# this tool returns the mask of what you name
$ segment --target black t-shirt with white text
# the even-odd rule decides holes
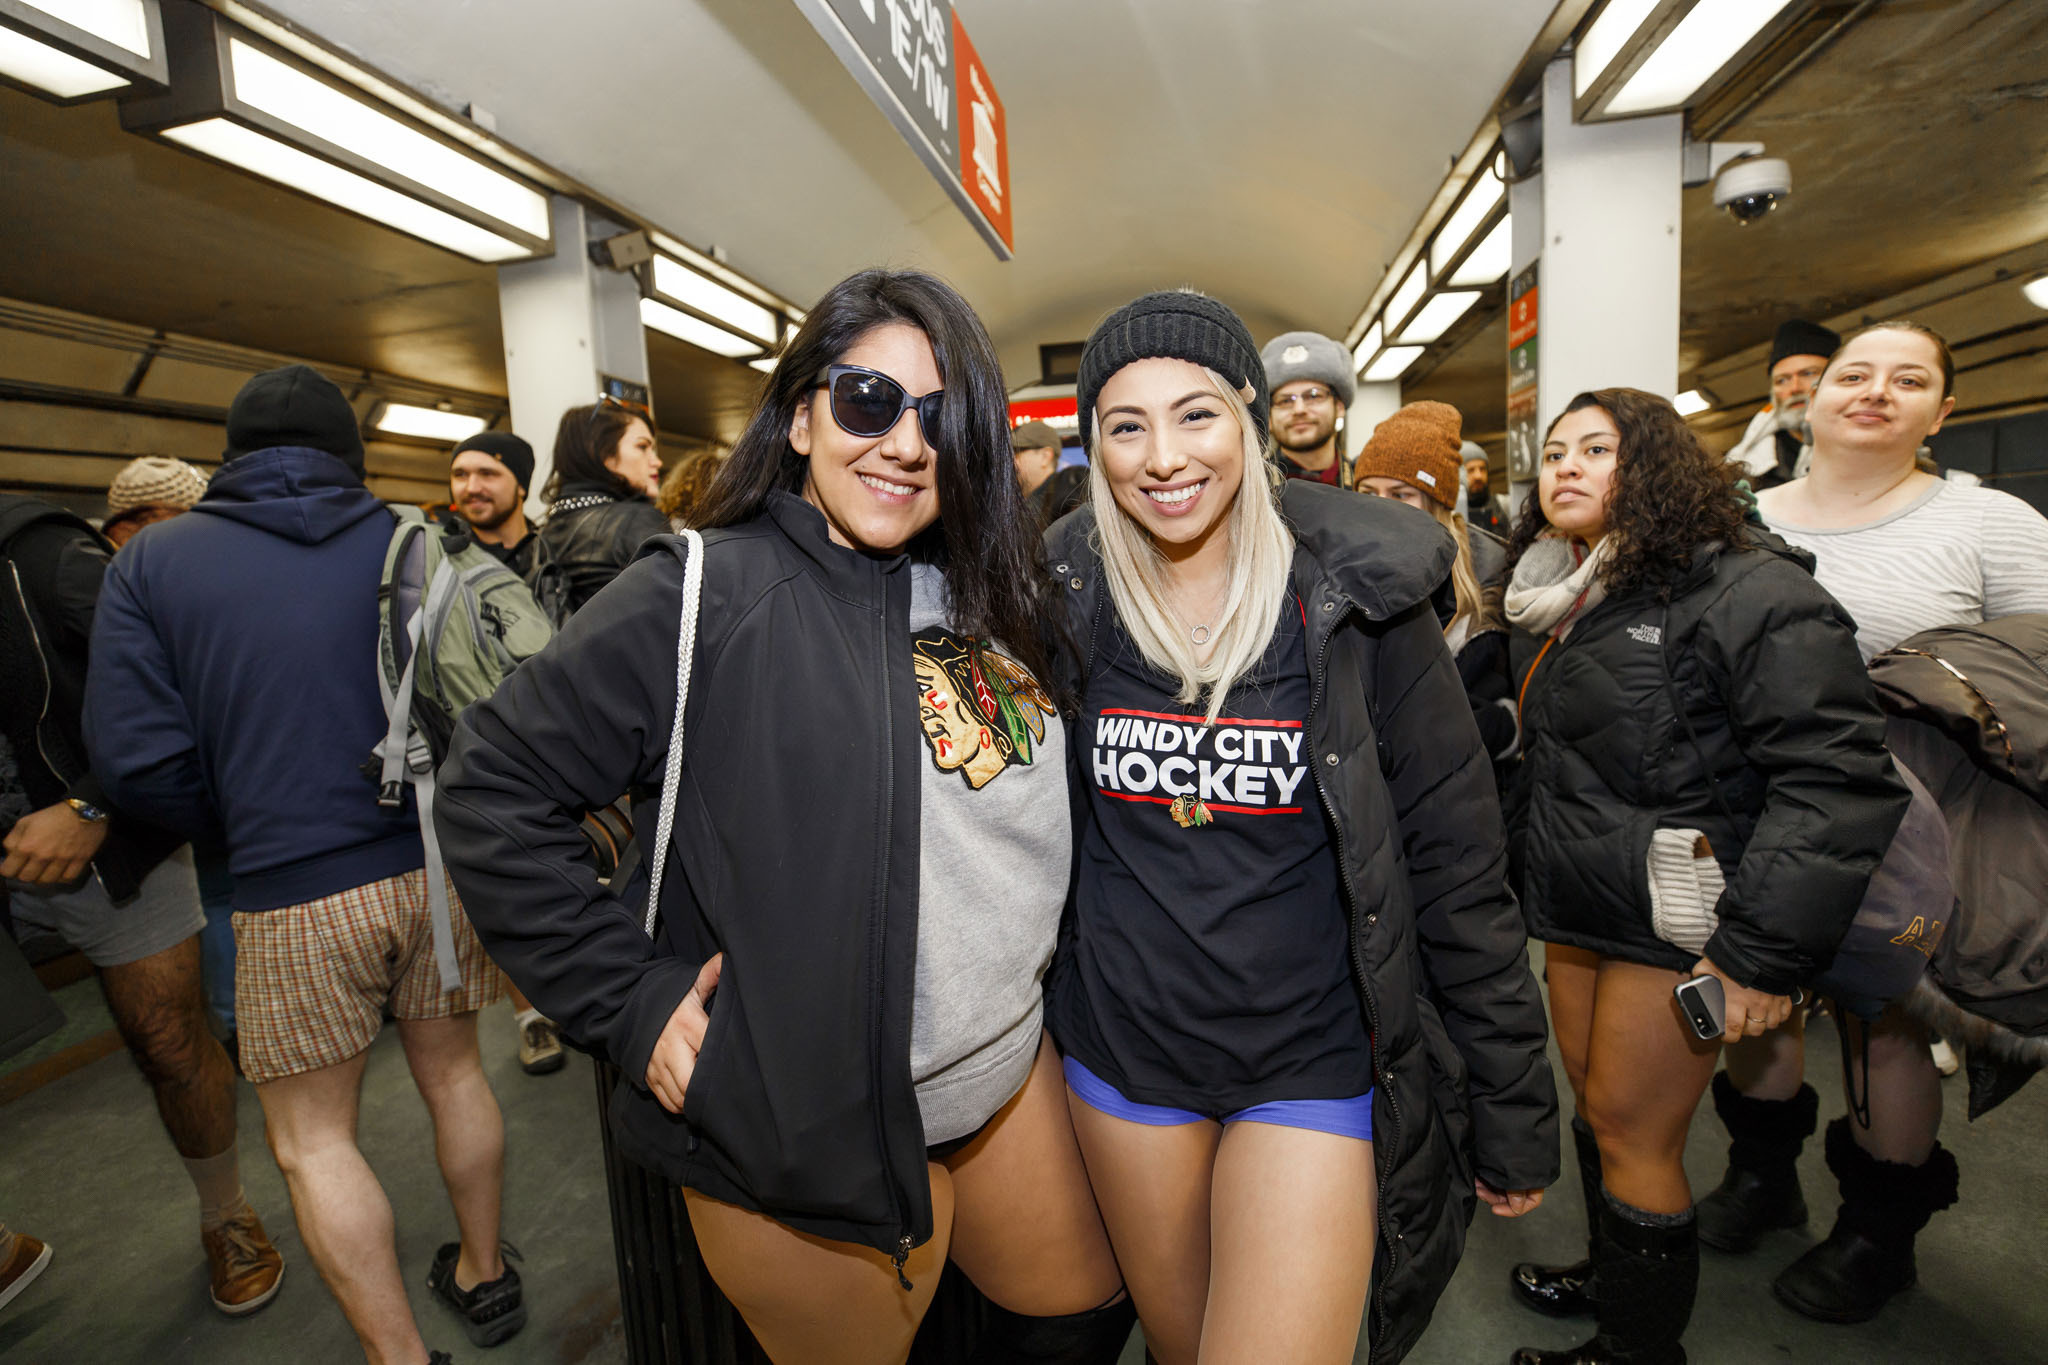
[[[1216,1116],[1273,1100],[1347,1098],[1372,1087],[1371,1044],[1349,965],[1349,931],[1337,861],[1305,739],[1310,687],[1301,603],[1290,594],[1264,657],[1232,691],[1213,727],[1175,698],[1173,682],[1147,664],[1118,624],[1104,626],[1076,737],[1089,811],[1079,846],[1073,949],[1051,1000],[1051,1030],[1065,1049],[1130,1100]]]

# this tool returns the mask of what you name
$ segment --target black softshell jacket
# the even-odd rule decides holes
[[[1369,1314],[1372,1360],[1381,1365],[1401,1359],[1420,1336],[1459,1260],[1476,1200],[1474,1175],[1501,1189],[1547,1188],[1559,1175],[1558,1105],[1545,1051],[1547,1028],[1519,910],[1507,884],[1504,834],[1492,772],[1431,601],[1447,584],[1454,544],[1429,517],[1401,504],[1292,479],[1283,485],[1282,510],[1297,539],[1292,581],[1307,614],[1311,690],[1308,731],[1316,789],[1333,826],[1350,922],[1351,970],[1373,1035],[1376,1081],[1374,1120],[1380,1231]],[[1048,532],[1051,566],[1063,585],[1069,634],[1081,652],[1069,679],[1077,697],[1090,664],[1084,653],[1100,614],[1113,610],[1102,578],[1092,509],[1083,507]],[[1069,735],[1070,760],[1088,750],[1084,738]]]
[[[462,718],[439,780],[436,821],[448,867],[487,950],[544,1014],[623,1071],[609,1115],[620,1150],[661,1177],[816,1234],[901,1255],[933,1234],[924,1140],[909,1067],[919,876],[919,783],[922,743],[909,642],[910,561],[873,559],[830,542],[822,515],[792,495],[777,494],[766,516],[705,535],[705,577],[687,711],[684,764],[655,937],[643,931],[643,897],[603,888],[583,858],[577,813],[632,792],[640,846],[651,850],[675,699],[685,542],[662,535],[572,618],[554,642]],[[655,1040],[709,957],[726,956],[682,1117],[667,1113],[644,1086]]]
[[[1909,803],[1885,746],[1884,719],[1855,643],[1850,616],[1810,575],[1811,557],[1754,526],[1751,548],[1704,548],[1665,604],[1646,588],[1600,601],[1529,670],[1537,640],[1517,632],[1524,751],[1516,828],[1523,897],[1532,936],[1642,963],[1689,971],[1697,957],[1655,937],[1651,929],[1647,861],[1652,831],[1664,827],[1705,833],[1727,882],[1704,955],[1742,985],[1783,995],[1827,968]]]

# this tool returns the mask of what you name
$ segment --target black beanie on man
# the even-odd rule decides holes
[[[1781,323],[1775,334],[1767,370],[1774,369],[1780,361],[1791,356],[1808,355],[1831,359],[1842,343],[1838,333],[1821,325],[1800,319],[1792,319]]]
[[[1112,313],[1095,328],[1085,344],[1077,374],[1077,408],[1084,447],[1092,452],[1095,401],[1103,385],[1118,371],[1136,361],[1153,358],[1181,359],[1216,371],[1244,397],[1263,445],[1269,430],[1270,390],[1259,352],[1242,320],[1226,305],[1205,295],[1186,289],[1146,294]]]
[[[469,437],[455,447],[450,458],[472,450],[480,451],[499,461],[514,477],[520,490],[530,490],[535,466],[535,456],[530,443],[510,432],[485,431]]]
[[[366,474],[364,447],[356,414],[337,385],[307,365],[295,364],[260,373],[246,383],[233,400],[227,417],[225,461],[277,447],[313,448],[336,456],[361,480]]]

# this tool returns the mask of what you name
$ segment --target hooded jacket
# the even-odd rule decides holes
[[[96,603],[112,550],[85,521],[52,505],[16,495],[0,494],[0,731],[4,731],[18,779],[31,809],[41,809],[71,797],[103,809],[113,806],[89,761],[80,724]],[[185,840],[126,811],[111,811],[107,832],[92,865],[110,899],[119,904],[135,896],[145,875]]]
[[[1373,1118],[1380,1236],[1369,1315],[1373,1362],[1398,1362],[1420,1336],[1459,1259],[1476,1200],[1474,1175],[1498,1189],[1546,1188],[1560,1171],[1557,1101],[1545,1050],[1547,1028],[1519,911],[1507,886],[1504,838],[1492,774],[1431,600],[1447,589],[1454,544],[1440,526],[1395,503],[1292,479],[1283,484],[1280,507],[1297,540],[1291,581],[1307,612],[1311,695],[1307,732],[1317,793],[1332,826],[1350,923],[1350,962],[1373,1038],[1376,1081]],[[1052,527],[1046,541],[1064,602],[1068,639],[1087,642],[1100,613],[1114,610],[1103,580],[1092,509],[1084,507]],[[1092,660],[1069,656],[1073,695],[1083,695]],[[1088,751],[1082,737],[1069,735],[1070,762]]]
[[[224,834],[234,877],[234,908],[253,912],[302,903],[424,866],[415,814],[378,807],[376,784],[361,768],[387,728],[378,682],[379,583],[395,519],[340,458],[310,448],[278,447],[237,457],[224,465],[192,512],[138,532],[109,569],[93,636],[93,666],[85,694],[86,742],[105,787],[117,804],[191,835]]]
[[[1753,525],[1746,548],[1704,546],[1664,602],[1648,587],[1608,596],[1580,617],[1565,637],[1516,671],[1522,710],[1521,818],[1516,821],[1523,899],[1532,937],[1686,972],[1699,956],[1659,939],[1651,929],[1648,861],[1653,831],[1676,828],[1704,833],[1726,882],[1704,955],[1741,985],[1783,995],[1829,965],[1910,799],[1884,746],[1885,728],[1846,613],[1811,577],[1812,557]],[[1517,656],[1534,654],[1532,637],[1517,631]]]

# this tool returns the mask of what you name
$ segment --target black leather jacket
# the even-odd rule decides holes
[[[559,489],[549,515],[539,532],[540,550],[565,575],[570,610],[578,609],[631,563],[643,544],[652,537],[669,533],[671,527],[651,501],[641,496],[621,496],[615,487],[580,483],[564,483]]]
[[[1504,837],[1492,773],[1430,599],[1447,588],[1454,544],[1432,520],[1400,504],[1306,481],[1285,482],[1281,507],[1297,538],[1292,584],[1306,610],[1312,697],[1307,727],[1318,794],[1334,828],[1351,926],[1351,966],[1373,1036],[1376,1085],[1373,1115],[1380,1237],[1369,1316],[1372,1362],[1389,1365],[1413,1347],[1458,1263],[1476,1201],[1474,1175],[1503,1190],[1545,1188],[1559,1176],[1558,1104],[1545,1052],[1547,1028],[1519,910],[1507,884]],[[1095,548],[1093,510],[1085,507],[1053,526],[1047,537],[1051,567],[1062,585],[1071,640],[1088,641],[1097,613],[1112,610]],[[1068,683],[1079,697],[1090,660],[1076,659]],[[1070,761],[1088,752],[1086,738],[1069,734]]]
[[[923,1132],[909,1066],[919,879],[919,779],[923,745],[908,640],[911,566],[833,545],[820,512],[786,492],[755,522],[708,532],[679,799],[654,937],[643,931],[645,888],[603,888],[585,861],[577,814],[632,791],[640,847],[652,849],[673,712],[685,541],[661,537],[489,699],[465,713],[439,776],[436,819],[447,864],[486,948],[540,1010],[622,1070],[609,1115],[620,1151],[665,1178],[812,1233],[901,1255],[933,1234]],[[721,951],[724,968],[682,1117],[666,1112],[644,1086],[653,1044],[706,960]]]

